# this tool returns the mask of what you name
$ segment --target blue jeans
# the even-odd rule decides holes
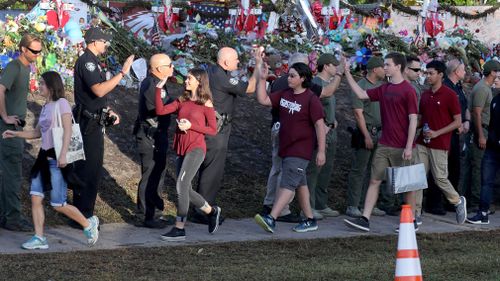
[[[66,205],[67,195],[67,185],[62,175],[62,173],[59,167],[57,167],[57,160],[53,159],[48,159],[49,165],[51,181],[52,190],[50,192],[50,202],[51,206],[56,207],[61,207]],[[37,176],[32,180],[31,185],[31,189],[30,194],[44,198],[43,185],[40,171]]]
[[[481,168],[481,179],[480,204],[480,211],[487,212],[489,209],[492,198],[492,193],[494,185],[496,175],[500,170],[500,151],[495,151],[491,149],[486,149],[482,159]]]

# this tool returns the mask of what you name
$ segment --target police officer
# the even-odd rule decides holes
[[[346,215],[353,217],[361,217],[362,213],[359,208],[363,204],[362,200],[366,192],[365,176],[367,167],[371,167],[371,162],[380,137],[381,127],[380,107],[379,102],[372,102],[368,100],[361,100],[353,92],[351,96],[354,115],[356,120],[357,128],[353,133],[351,144],[354,147],[351,167],[348,178],[347,203]],[[366,90],[378,87],[384,83],[385,74],[384,71],[384,60],[379,57],[371,57],[367,63],[367,75],[362,79],[357,82],[360,87]],[[383,215],[385,212],[375,207],[371,214],[375,215]],[[386,201],[390,201],[385,191],[382,187],[380,197]]]
[[[151,57],[150,62],[150,67],[148,76],[142,81],[139,94],[139,110],[134,129],[137,146],[141,160],[141,170],[142,176],[138,186],[137,203],[138,209],[145,211],[145,215],[144,226],[151,228],[162,228],[167,225],[163,220],[154,220],[155,209],[164,210],[164,202],[160,196],[161,188],[166,171],[166,167],[168,140],[168,128],[170,124],[170,115],[157,116],[155,112],[155,96],[156,86],[159,82],[172,75],[173,71],[173,67],[171,59],[166,54],[156,54]],[[172,100],[168,94],[166,86],[163,86],[162,97],[164,104],[170,103]]]
[[[106,95],[111,92],[125,75],[129,72],[134,56],[128,57],[119,73],[107,81],[105,73],[101,68],[98,56],[103,55],[110,44],[112,36],[97,27],[91,27],[84,36],[87,47],[83,54],[77,60],[74,69],[74,92],[75,106],[74,115],[80,124],[84,144],[86,160],[76,162],[75,169],[78,176],[84,182],[75,193],[73,199],[73,204],[81,211],[84,216],[88,218],[93,215],[95,202],[102,175],[104,147],[104,123],[113,121],[113,123],[107,125],[115,125],[119,123],[119,117],[111,110],[108,111]]]
[[[216,197],[220,187],[225,165],[228,142],[231,130],[231,122],[234,116],[235,101],[237,96],[247,93],[251,93],[255,91],[257,71],[253,73],[248,82],[244,82],[231,75],[231,72],[237,70],[239,61],[237,52],[232,48],[224,47],[218,52],[217,59],[217,64],[209,66],[208,73],[210,84],[210,88],[213,97],[214,107],[217,113],[218,125],[222,126],[216,136],[206,136],[207,153],[203,162],[199,170],[199,179],[197,191],[201,196],[205,198],[210,205],[214,205]],[[263,52],[262,47],[254,50],[254,56],[256,64],[256,69],[261,66]],[[206,216],[193,214],[192,221],[205,222]]]
[[[468,144],[470,162],[466,162],[468,166],[464,170],[470,170],[470,184],[464,183],[464,194],[469,195],[471,209],[477,210],[480,202],[481,178],[481,164],[488,137],[488,133],[490,117],[490,105],[493,97],[492,86],[500,70],[500,62],[494,60],[490,60],[483,65],[483,79],[474,85],[471,94],[469,108],[471,115],[472,142]]]

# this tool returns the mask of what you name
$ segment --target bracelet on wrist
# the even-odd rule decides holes
[[[122,71],[124,70],[120,70],[120,72],[119,73],[123,75],[121,76],[123,76],[127,75]]]

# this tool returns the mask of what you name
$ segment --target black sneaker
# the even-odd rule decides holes
[[[176,227],[173,227],[170,231],[162,235],[161,234],[161,239],[165,241],[172,242],[180,241],[184,241],[186,237],[185,233],[185,229],[180,229]]]
[[[476,215],[472,217],[466,219],[467,222],[473,224],[480,224],[484,225],[489,224],[488,212],[485,216],[481,211],[478,211]]]
[[[191,215],[192,216],[188,215],[188,220],[193,223],[200,224],[208,225],[209,224],[209,220],[207,215],[201,214],[197,212],[195,212]],[[219,225],[221,225],[224,221],[225,220],[224,216],[221,215],[219,219]]]
[[[143,222],[143,226],[147,228],[157,229],[161,229],[165,228],[168,224],[167,225],[167,221],[162,220],[158,219],[153,219],[151,220],[146,220]]]
[[[208,215],[208,230],[211,235],[217,231],[220,224],[220,220],[221,208],[217,206],[212,206],[212,213]]]
[[[288,223],[300,223],[302,220],[300,216],[296,214],[290,213],[290,214],[282,216],[279,216],[276,220],[276,221]]]
[[[348,226],[355,229],[364,231],[369,232],[370,230],[369,224],[369,220],[363,216],[363,217],[351,219],[344,219],[344,223]]]

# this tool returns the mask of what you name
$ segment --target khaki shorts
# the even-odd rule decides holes
[[[371,171],[371,179],[378,180],[385,180],[386,176],[386,168],[391,167],[398,167],[403,166],[403,156],[404,148],[397,148],[389,147],[379,143],[376,149],[375,153],[373,157]],[[412,154],[413,154],[412,159],[413,160],[407,161],[407,165],[413,163],[415,158],[415,153],[413,149]]]

